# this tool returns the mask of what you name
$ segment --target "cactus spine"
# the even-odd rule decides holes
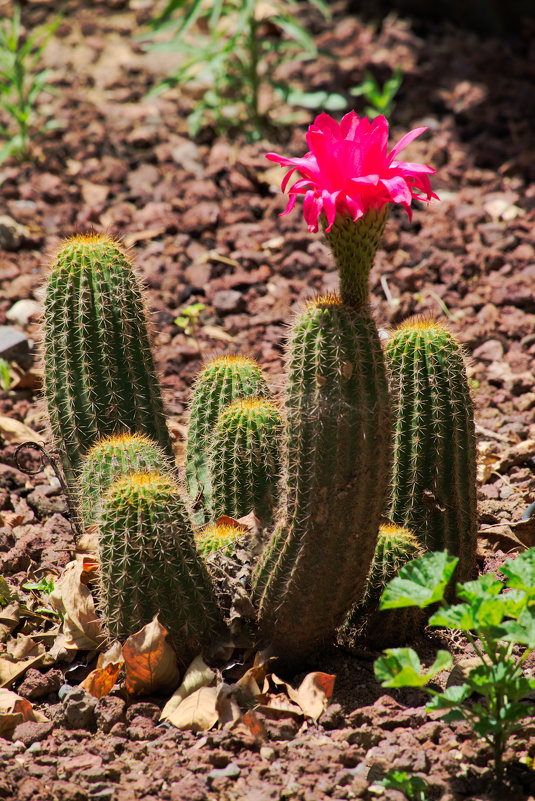
[[[209,472],[212,495],[210,509],[212,519],[224,514],[237,518],[242,517],[252,510],[264,525],[271,519],[277,496],[277,485],[280,474],[280,438],[282,431],[282,419],[278,408],[270,401],[255,398],[235,401],[221,411],[211,442],[209,452]]]
[[[416,320],[403,323],[392,335],[386,346],[386,357],[391,376],[391,387],[396,400],[394,460],[389,516],[396,524],[410,526],[427,550],[447,550],[459,558],[457,581],[471,579],[475,561],[477,523],[476,512],[476,459],[473,409],[461,347],[444,326],[437,322]]]
[[[80,469],[78,503],[80,515],[85,526],[88,527],[97,521],[103,495],[112,482],[126,474],[145,470],[161,473],[171,472],[173,467],[171,462],[160,447],[145,435],[125,433],[111,436],[97,442],[82,459]]]
[[[265,378],[259,365],[252,359],[238,355],[219,356],[206,364],[197,376],[192,395],[186,457],[186,479],[189,493],[194,500],[202,492],[205,510],[211,507],[211,492],[208,465],[208,453],[209,443],[220,412],[226,406],[233,401],[248,397],[267,397],[269,392]]]
[[[353,608],[346,621],[345,628],[356,627],[361,629],[361,633],[366,639],[368,644],[383,648],[407,641],[417,632],[423,618],[420,608],[407,608],[379,611],[380,598],[387,584],[396,577],[403,566],[423,553],[423,548],[414,534],[409,529],[389,524],[380,526],[376,549],[367,579],[365,594],[360,602]]]
[[[186,665],[223,627],[208,572],[195,546],[189,518],[178,485],[171,477],[151,472],[139,472],[124,476],[113,483],[105,493],[99,527],[100,589],[98,606],[111,636],[121,638],[138,630],[158,613],[160,621],[167,629],[180,662]]]
[[[131,262],[124,249],[108,236],[91,234],[72,237],[64,243],[53,260],[47,282],[44,319],[44,388],[53,436],[61,454],[65,475],[69,484],[73,486],[82,455],[100,438],[122,431],[141,431],[157,441],[168,455],[172,457],[172,448],[164,417],[161,396],[148,337],[146,315],[139,286]]]
[[[367,575],[373,556],[387,488],[390,465],[390,432],[389,401],[384,361],[376,327],[366,310],[351,308],[334,295],[311,301],[292,328],[287,355],[286,421],[280,508],[275,530],[253,577],[253,592],[258,604],[261,635],[272,643],[273,652],[288,662],[300,660],[333,634],[347,612],[364,591]]]
[[[244,543],[248,535],[242,527],[218,522],[209,524],[195,533],[195,543],[200,554],[205,557],[217,551],[222,553],[227,556],[232,556],[236,547],[240,543]]]

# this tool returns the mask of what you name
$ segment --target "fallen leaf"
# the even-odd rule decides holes
[[[99,655],[97,662],[97,667],[81,682],[80,686],[93,696],[99,699],[108,694],[112,689],[116,682],[124,662],[121,644],[116,641],[112,645],[106,652]]]
[[[84,559],[68,563],[56,583],[54,590],[49,597],[51,607],[64,615],[62,630],[64,636],[62,646],[67,649],[74,649],[93,650],[99,648],[104,639],[96,613],[92,596],[90,591],[86,585],[90,575],[95,572],[95,560],[85,556]]]
[[[127,639],[123,647],[123,656],[125,663],[127,691],[132,694],[151,693],[159,690],[174,689],[178,683],[180,677],[177,665],[175,652],[170,644],[166,641],[167,630],[160,624],[156,615],[151,622]]]
[[[264,725],[254,710],[248,710],[242,717],[238,724],[233,727],[233,731],[238,731],[242,726],[258,740],[268,741],[268,735]]]
[[[32,704],[26,699],[7,689],[0,688],[0,736],[4,737],[8,737],[18,723],[29,721],[46,722],[48,719],[45,715],[33,709]]]
[[[516,537],[517,537],[527,549],[535,546],[535,517],[530,517],[527,519],[518,521],[510,524],[511,529]]]
[[[218,694],[216,704],[216,708],[221,726],[228,728],[238,722],[242,717],[242,712],[238,703],[236,696],[240,689],[237,685],[229,685],[224,683],[218,686]]]
[[[20,659],[16,659],[7,655],[0,656],[0,688],[8,687],[14,681],[23,675],[28,668],[39,665],[42,661],[42,656],[44,652],[44,648],[42,648],[43,653],[36,656]]]
[[[204,325],[201,330],[206,337],[220,341],[231,343],[235,341],[236,337],[229,334],[223,329],[218,326],[210,325]]]
[[[203,687],[212,685],[217,676],[215,672],[208,667],[201,656],[197,656],[187,669],[181,684],[164,706],[159,720],[168,720],[170,716],[184,699],[197,690]]]
[[[150,229],[146,229],[142,231],[128,233],[124,236],[123,241],[125,248],[130,248],[138,242],[153,239],[165,233],[165,228],[161,226],[159,227]]]
[[[20,444],[27,441],[36,442],[42,444],[45,442],[44,438],[39,434],[18,420],[0,414],[0,438],[9,444]]]
[[[307,674],[296,691],[289,686],[288,693],[290,698],[297,703],[307,717],[317,720],[325,709],[332,695],[334,686],[335,675],[317,672]]]
[[[4,641],[9,634],[14,630],[19,623],[21,614],[20,603],[18,601],[7,604],[2,610],[0,607],[0,642]],[[0,593],[3,591],[0,585]]]
[[[167,718],[168,722],[177,728],[183,730],[187,729],[196,732],[209,730],[217,723],[219,716],[217,709],[218,687],[202,687],[186,697],[178,706]]]

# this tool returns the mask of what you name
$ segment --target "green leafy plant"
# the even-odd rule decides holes
[[[197,330],[199,322],[200,313],[205,309],[205,304],[198,302],[182,308],[179,315],[174,319],[174,323],[179,327],[183,329],[185,335],[192,338],[198,345]]]
[[[384,591],[381,609],[417,606],[423,609],[439,602],[439,608],[430,618],[429,625],[462,632],[472,646],[480,661],[467,672],[462,684],[450,686],[441,692],[427,685],[439,672],[452,666],[452,658],[448,651],[440,650],[430,670],[422,671],[419,657],[412,648],[389,649],[375,663],[375,675],[384,687],[420,687],[433,697],[426,709],[443,711],[446,722],[464,720],[492,747],[496,774],[500,778],[503,773],[503,754],[509,737],[521,728],[521,721],[532,714],[535,707],[526,700],[535,686],[535,678],[523,676],[523,666],[528,656],[535,648],[535,547],[503,565],[501,570],[507,578],[505,585],[494,575],[484,574],[476,580],[457,585],[457,595],[461,603],[450,604],[444,600],[444,592],[458,561],[446,552],[427,554],[406,565]]]
[[[0,358],[0,389],[7,392],[11,386],[11,380],[9,364],[4,358]]]
[[[248,0],[219,0],[213,3],[202,0],[170,0],[162,11],[151,23],[152,34],[171,33],[170,40],[151,43],[151,49],[174,51],[183,55],[183,61],[177,69],[156,87],[155,91],[192,82],[198,83],[203,93],[188,118],[190,133],[194,137],[206,123],[212,125],[217,132],[226,132],[245,122],[251,139],[260,137],[268,122],[260,107],[260,90],[263,83],[275,84],[272,78],[274,68],[285,61],[317,57],[318,51],[314,39],[298,21],[299,0],[273,0],[269,4]],[[277,84],[278,91],[289,102],[308,107],[344,108],[346,103],[342,96],[326,96],[325,92],[292,94],[287,88]],[[330,13],[324,0],[310,1],[327,19]]]
[[[51,23],[37,27],[30,35],[25,35],[21,20],[20,7],[15,5],[12,18],[4,20],[0,27],[0,107],[11,121],[6,125],[0,123],[0,139],[6,139],[6,143],[0,150],[0,164],[11,155],[28,156],[30,148],[29,136],[32,131],[41,132],[55,126],[54,120],[42,123],[36,109],[36,102],[42,91],[53,91],[47,81],[47,70],[36,70],[37,65],[47,43],[60,23],[60,16],[56,17]]]
[[[400,88],[403,78],[403,72],[401,68],[397,67],[391,78],[385,81],[383,87],[371,72],[367,71],[365,75],[365,80],[359,85],[350,90],[351,96],[364,96],[369,105],[365,106],[364,112],[371,120],[380,114],[389,117],[392,113],[394,106],[394,98]]]
[[[50,595],[54,590],[54,581],[50,579],[45,576],[40,579],[39,582],[34,582],[30,581],[26,582],[21,587],[26,590],[33,590],[44,593],[46,595]]]
[[[421,776],[410,776],[407,772],[394,769],[390,769],[385,775],[383,779],[377,782],[378,785],[388,789],[394,789],[403,793],[409,801],[427,801],[428,796],[426,795],[428,788],[427,782]]]

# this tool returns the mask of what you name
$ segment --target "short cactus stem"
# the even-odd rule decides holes
[[[328,296],[309,303],[292,328],[287,354],[287,378],[281,499],[274,532],[253,577],[253,594],[258,604],[260,633],[284,662],[297,664],[318,646],[331,638],[351,606],[362,596],[373,555],[388,485],[391,450],[389,400],[385,367],[377,330],[369,314],[346,305],[336,296]]]
[[[186,482],[191,498],[195,499],[202,494],[203,517],[207,517],[206,511],[211,505],[211,490],[208,463],[208,453],[209,445],[219,414],[224,407],[236,400],[249,397],[268,397],[269,392],[266,380],[260,366],[253,359],[239,355],[218,356],[206,363],[198,375],[194,384],[191,403],[186,458]]]
[[[97,522],[103,495],[113,481],[131,472],[148,471],[163,473],[171,473],[174,469],[173,464],[160,447],[149,438],[141,434],[122,433],[105,438],[95,443],[81,461],[78,486],[78,505],[81,518],[86,528]]]
[[[227,556],[232,556],[237,546],[241,544],[246,544],[247,535],[242,527],[218,522],[207,525],[195,533],[195,543],[200,554],[204,557],[216,552],[220,552]]]
[[[131,260],[120,244],[104,234],[77,235],[64,242],[53,259],[47,281],[44,318],[44,390],[53,437],[60,451],[67,483],[73,486],[81,458],[98,439],[126,430],[143,432],[159,443],[170,458],[173,452],[164,416],[159,384],[150,347],[145,310],[140,287]]]
[[[375,553],[367,579],[366,590],[362,599],[351,611],[345,623],[345,630],[352,628],[360,629],[360,636],[366,639],[368,644],[380,648],[390,647],[408,641],[418,633],[423,617],[420,608],[412,607],[379,611],[380,598],[387,584],[398,575],[399,571],[405,564],[422,555],[423,549],[414,533],[406,528],[390,524],[380,525]]]
[[[363,309],[369,302],[369,276],[387,219],[389,206],[385,204],[381,209],[373,208],[355,222],[348,216],[338,214],[330,230],[325,235],[333,253],[340,275],[340,297],[344,303],[357,309]],[[321,219],[325,230],[327,227],[327,219],[324,213]]]
[[[474,416],[462,350],[458,342],[442,324],[427,319],[405,322],[394,332],[386,345],[385,354],[391,377],[391,389],[396,402],[395,423],[394,460],[389,515],[396,524],[408,526],[414,531],[425,548],[432,551],[446,549],[459,558],[456,580],[463,581],[471,578],[475,564],[477,527],[476,504],[476,460]]]
[[[278,484],[280,476],[280,443],[282,431],[282,416],[275,404],[267,400],[256,398],[236,400],[220,412],[209,450],[209,469],[211,489],[211,516],[214,520],[223,513],[237,519],[253,511],[262,524],[267,524],[272,517],[277,498]]]
[[[160,622],[165,626],[180,663],[184,665],[212,643],[215,635],[222,632],[222,622],[215,598],[211,579],[201,557],[196,549],[189,519],[179,486],[172,477],[151,472],[138,472],[124,476],[113,483],[105,493],[99,526],[100,585],[98,595],[98,608],[105,626],[112,637],[121,639],[137,631],[158,613]]]

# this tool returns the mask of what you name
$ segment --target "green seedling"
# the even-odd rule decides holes
[[[4,359],[0,357],[0,389],[7,392],[11,386],[11,379],[9,363]]]
[[[205,308],[205,304],[201,303],[195,303],[181,309],[180,315],[175,318],[174,323],[179,327],[183,329],[184,333],[187,337],[190,337],[198,344],[197,332],[200,314]]]
[[[43,576],[38,582],[34,582],[28,581],[22,585],[22,589],[29,590],[33,590],[44,593],[46,595],[50,595],[54,590],[54,581]]]
[[[0,147],[0,164],[13,154],[22,158],[27,157],[30,151],[30,133],[42,132],[56,126],[54,121],[43,122],[39,117],[36,106],[40,94],[44,91],[54,91],[47,81],[47,70],[37,70],[37,65],[48,42],[60,23],[59,14],[51,23],[37,27],[30,35],[25,35],[21,21],[20,7],[15,5],[12,18],[4,20],[0,26],[0,108],[9,121],[6,125],[0,119],[0,143],[5,139],[5,144]]]
[[[202,93],[188,119],[190,134],[195,137],[205,125],[213,127],[217,134],[245,128],[249,138],[260,138],[270,122],[261,109],[260,92],[265,84],[280,89],[273,76],[277,66],[285,62],[315,58],[319,54],[314,39],[298,19],[300,4],[297,0],[273,0],[268,9],[256,0],[220,0],[210,3],[199,0],[169,0],[161,13],[150,22],[151,33],[142,38],[155,35],[159,38],[148,46],[154,50],[165,50],[178,53],[183,57],[180,66],[155,88],[156,92],[178,85],[196,84]],[[322,0],[311,1],[326,19],[330,16],[327,3]],[[323,95],[295,98],[297,106],[312,98],[318,107],[324,100]],[[160,34],[171,36],[162,42]]]
[[[393,75],[384,83],[382,87],[378,81],[371,72],[367,71],[365,75],[365,80],[359,85],[350,90],[351,96],[364,96],[369,105],[365,107],[365,113],[371,120],[380,114],[390,117],[392,113],[394,105],[394,98],[400,88],[403,78],[403,72],[401,68],[397,67]]]
[[[476,734],[492,746],[496,776],[501,779],[503,772],[503,754],[509,737],[521,728],[521,721],[533,714],[535,707],[528,699],[535,686],[535,678],[523,675],[523,666],[530,653],[535,649],[535,547],[509,561],[500,570],[506,577],[505,585],[493,574],[482,575],[476,580],[457,585],[457,597],[462,602],[453,604],[444,601],[444,593],[458,560],[445,552],[436,552],[422,556],[401,569],[399,575],[387,587],[380,602],[383,610],[417,605],[422,609],[438,602],[439,606],[429,620],[429,625],[462,632],[472,646],[480,662],[468,671],[462,684],[450,686],[441,692],[426,685],[442,671],[451,667],[452,658],[448,651],[440,650],[434,663],[428,671],[422,671],[419,657],[412,648],[389,649],[375,663],[375,675],[384,687],[419,687],[432,696],[427,711],[442,710],[446,722],[466,720]]]
[[[408,801],[427,801],[428,797],[427,795],[428,785],[426,781],[420,776],[410,776],[407,772],[394,769],[390,769],[385,775],[383,779],[377,782],[378,785],[387,789],[393,789],[402,792],[406,797]]]

